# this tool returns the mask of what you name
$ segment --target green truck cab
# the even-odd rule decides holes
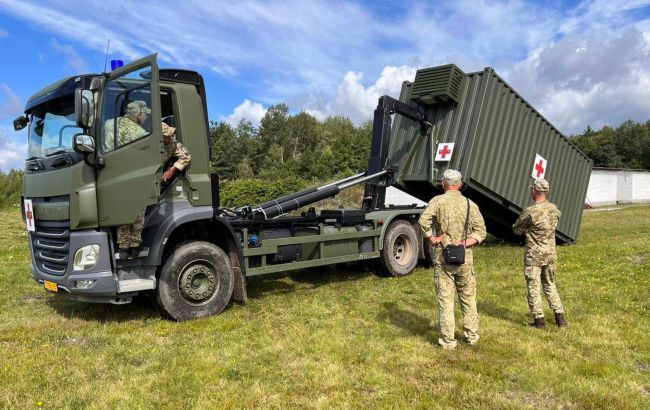
[[[393,276],[408,275],[430,250],[423,247],[417,221],[422,208],[406,207],[386,209],[383,205],[384,188],[390,184],[390,172],[382,168],[387,150],[380,140],[386,136],[386,126],[376,132],[378,148],[373,150],[374,170],[329,185],[300,192],[257,207],[244,206],[235,210],[220,208],[218,176],[210,173],[210,141],[205,90],[202,76],[194,71],[158,68],[155,54],[108,73],[68,77],[34,94],[14,124],[17,129],[29,127],[29,152],[25,167],[23,213],[29,232],[32,277],[47,289],[80,301],[118,304],[127,303],[142,292],[153,292],[163,311],[178,321],[220,313],[231,300],[246,301],[246,278],[255,275],[347,262],[375,260],[380,271]],[[165,168],[161,124],[163,120],[175,126],[177,138],[192,154],[191,164],[166,187],[161,178]],[[362,209],[314,212],[312,208],[301,216],[286,216],[287,212],[336,194],[347,186],[366,182],[366,196]],[[116,246],[116,227],[131,224],[145,210],[142,251],[133,257],[121,258]],[[116,130],[126,114],[127,103],[143,100],[150,111],[141,126],[144,131],[130,141],[121,141]]]

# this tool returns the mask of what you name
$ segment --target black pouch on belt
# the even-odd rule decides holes
[[[461,245],[449,245],[443,250],[443,255],[446,263],[450,264],[461,265],[465,263],[465,246]]]
[[[448,245],[443,251],[443,256],[446,263],[451,264],[457,265],[461,265],[465,263],[465,244],[461,245]],[[467,199],[467,212],[465,224],[463,233],[464,241],[466,237],[469,215],[469,199]]]

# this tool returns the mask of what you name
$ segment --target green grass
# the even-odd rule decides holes
[[[127,306],[79,304],[48,294],[29,277],[27,241],[18,211],[1,211],[0,264],[0,408],[60,408],[229,408],[233,407],[318,408],[444,408],[473,407],[500,408],[650,408],[650,206],[630,206],[618,211],[585,213],[579,244],[559,248],[558,283],[570,328],[541,331],[525,326],[529,319],[523,273],[523,248],[491,241],[478,248],[475,255],[479,292],[478,299],[482,339],[476,348],[462,344],[451,353],[436,347],[436,308],[432,272],[419,267],[409,278],[379,279],[360,265],[297,272],[248,282],[249,304],[232,306],[219,316],[180,324],[162,319],[151,301],[144,297]]]

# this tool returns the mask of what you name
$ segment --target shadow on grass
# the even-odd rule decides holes
[[[377,315],[377,319],[383,321],[387,321],[391,323],[395,326],[403,329],[414,335],[422,338],[431,344],[436,344],[438,340],[434,337],[434,333],[437,334],[437,330],[432,327],[430,318],[421,316],[410,311],[402,309],[395,302],[387,302],[383,304],[383,310]]]
[[[247,290],[249,298],[261,298],[265,296],[290,293],[298,289],[314,289],[331,284],[359,280],[373,275],[372,271],[362,264],[356,263],[354,264],[343,264],[331,266],[326,266],[287,272],[282,272],[254,277],[247,278]]]
[[[66,318],[79,319],[87,321],[108,322],[120,323],[135,320],[140,320],[166,318],[162,313],[158,311],[155,301],[151,295],[142,295],[133,298],[132,302],[124,305],[102,304],[90,303],[75,301],[62,295],[47,299],[47,305],[53,309],[56,313]]]
[[[520,325],[525,322],[522,315],[522,311],[510,309],[506,307],[498,306],[494,303],[483,301],[478,301],[477,304],[477,308],[479,315],[485,314],[499,320],[505,320],[517,325]]]

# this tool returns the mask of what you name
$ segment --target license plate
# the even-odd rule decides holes
[[[44,280],[44,286],[46,290],[53,292],[58,292],[58,285],[55,283],[50,281]]]

